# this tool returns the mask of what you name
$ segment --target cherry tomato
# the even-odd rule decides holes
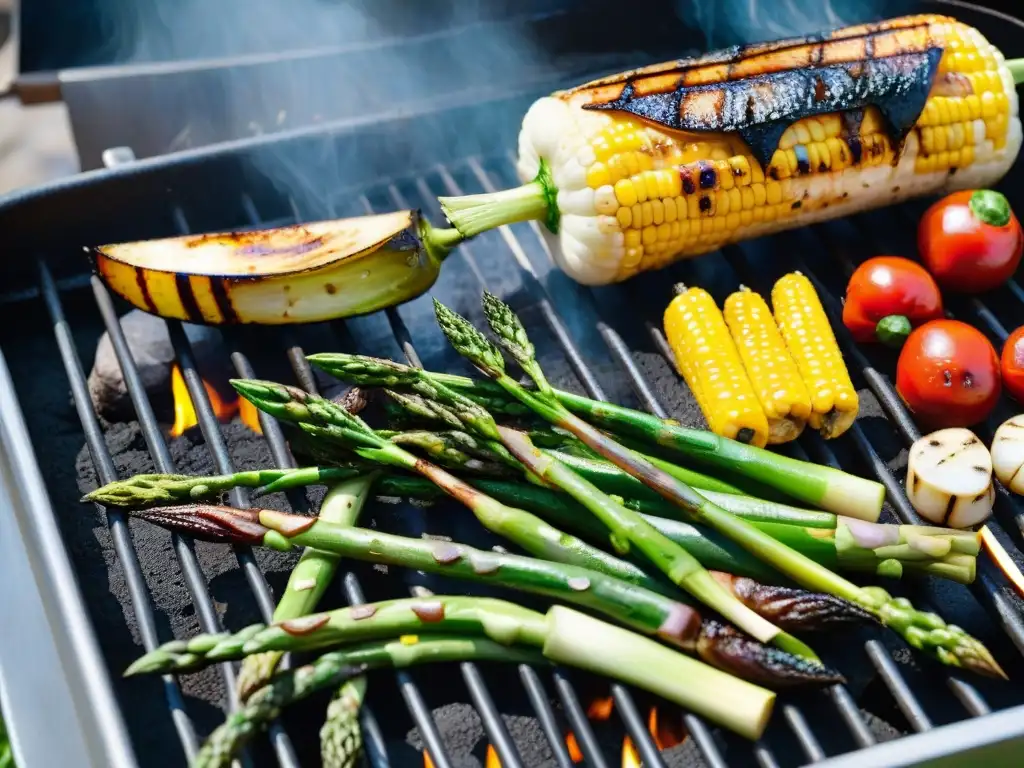
[[[1002,381],[1009,394],[1019,402],[1024,404],[1024,326],[1020,326],[1010,335],[1004,345],[1001,358],[1001,367]]]
[[[924,268],[915,262],[899,257],[882,256],[868,259],[856,269],[848,284],[843,310],[843,322],[858,342],[880,341],[894,347],[901,346],[913,327],[943,316],[942,298],[936,282]]]
[[[1016,270],[1024,252],[1024,238],[1020,225],[1004,195],[990,190],[968,190],[950,194],[930,207],[921,220],[918,230],[918,246],[922,261],[943,289],[965,293],[978,293],[993,289],[1006,282]]]
[[[967,427],[984,420],[997,403],[1001,389],[999,360],[992,345],[981,332],[962,322],[942,319],[931,321],[914,330],[908,338],[900,354],[897,366],[896,387],[901,397],[920,422],[932,429],[951,427]]]

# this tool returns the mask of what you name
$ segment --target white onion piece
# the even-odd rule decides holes
[[[966,528],[981,522],[990,516],[994,500],[994,488],[992,482],[992,457],[980,439],[969,430],[962,428],[951,428],[938,431],[920,438],[912,446],[909,457],[906,484],[908,498],[919,514],[932,523],[957,528]]]
[[[1002,484],[1015,493],[1024,494],[1024,434],[1024,413],[1005,421],[996,431],[993,440],[991,451],[992,464],[996,476]]]

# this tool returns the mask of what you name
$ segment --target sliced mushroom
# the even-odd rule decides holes
[[[1024,444],[1024,413],[1005,421],[996,431],[993,440],[991,451],[992,464],[996,476],[1002,484],[1015,493],[1024,494]]]
[[[906,489],[909,500],[920,515],[932,523],[958,528],[966,528],[981,522],[990,516],[994,500],[994,488],[992,482],[992,458],[982,442],[972,431],[962,428],[948,428],[922,437],[913,444],[908,463]]]

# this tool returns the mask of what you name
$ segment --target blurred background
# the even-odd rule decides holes
[[[501,87],[501,78],[544,62],[567,70],[598,70],[634,50],[653,48],[639,36],[658,34],[656,24],[635,24],[623,33],[620,51],[592,50],[583,41],[536,34],[544,25],[503,25],[469,45],[433,44],[431,40],[452,40],[451,31],[486,21],[557,13],[586,0],[289,0],[32,0],[0,0],[0,194],[103,165],[103,150],[124,145],[141,157],[320,122],[386,112],[387,105],[478,88]],[[661,41],[660,49],[684,53],[741,42],[773,38],[841,25],[847,20],[897,15],[912,4],[896,0],[639,0],[628,4],[590,3],[596,12],[652,20],[671,15],[696,32],[685,39]],[[430,54],[358,55],[393,39],[406,39]],[[1021,0],[981,0],[980,4],[1011,12]]]

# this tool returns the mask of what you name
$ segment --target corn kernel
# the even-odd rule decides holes
[[[729,210],[729,200],[728,193],[724,190],[719,190],[714,196],[714,215],[723,216],[727,214]]]
[[[646,202],[639,204],[640,215],[637,221],[637,226],[643,228],[651,225],[652,219],[652,214],[650,202]]]
[[[766,185],[766,195],[767,203],[773,206],[779,203],[782,199],[781,190],[781,186],[776,182],[769,181]]]
[[[750,183],[751,167],[745,155],[735,155],[729,159],[730,172],[734,178],[734,182],[742,186]]]
[[[677,206],[675,198],[667,198],[662,201],[663,205],[663,211],[664,221],[673,222],[677,220]]]
[[[740,226],[740,214],[737,212],[730,212],[726,218],[726,229],[731,232],[735,232]]]
[[[592,188],[597,189],[612,183],[610,174],[605,164],[599,162],[591,165],[587,175],[587,184]]]
[[[765,185],[760,183],[752,185],[752,188],[754,196],[754,210],[761,208],[766,203],[766,194]]]
[[[617,199],[621,205],[628,206],[634,205],[637,201],[637,193],[635,187],[629,179],[622,179],[614,185],[615,193]]]
[[[744,209],[739,215],[740,222],[741,226],[748,226],[752,223],[753,215],[751,210]]]
[[[626,248],[635,248],[640,246],[642,242],[641,231],[637,227],[624,232],[624,244]],[[636,223],[634,219],[634,227]]]
[[[812,142],[817,143],[824,142],[826,138],[825,132],[820,122],[816,118],[812,118],[807,121]]]
[[[660,200],[653,200],[646,204],[651,206],[652,216],[652,223],[659,226],[665,219],[663,202]]]
[[[699,202],[699,195],[686,195],[687,207],[687,218],[694,219],[699,219],[702,215]]]
[[[727,190],[733,188],[735,184],[729,163],[726,161],[720,161],[715,163],[715,169],[720,188]]]
[[[666,243],[670,240],[671,228],[671,224],[663,223],[656,227],[657,236],[659,243]]]
[[[594,200],[595,208],[598,213],[612,215],[616,213],[620,206],[615,194],[613,187],[608,184],[599,188],[595,191]]]
[[[641,233],[641,240],[644,246],[646,247],[655,243],[657,239],[657,229],[651,225],[643,229]]]
[[[624,230],[629,229],[632,223],[632,217],[631,208],[623,206],[616,211],[616,217],[620,227]]]
[[[990,91],[986,91],[981,94],[981,116],[987,120],[995,115],[997,110],[996,103],[995,94]]]
[[[742,195],[741,189],[734,187],[728,191],[728,210],[731,212],[737,212],[743,208]]]
[[[750,164],[750,175],[752,184],[763,183],[765,179],[764,171],[761,167],[759,163],[756,161]]]

